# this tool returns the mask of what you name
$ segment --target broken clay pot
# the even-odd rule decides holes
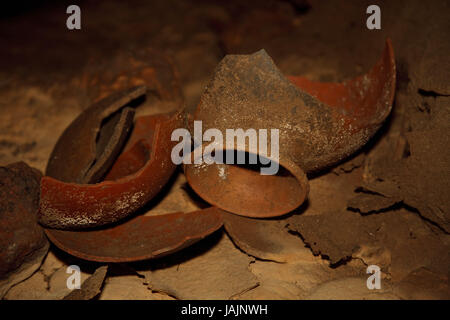
[[[103,262],[125,262],[156,258],[182,249],[214,232],[222,226],[222,216],[217,208],[212,208],[186,213],[179,212],[155,216],[136,216],[121,220],[134,212],[156,195],[166,183],[176,168],[170,157],[174,143],[170,138],[173,130],[184,126],[184,111],[179,111],[174,113],[143,116],[137,118],[131,134],[117,159],[113,157],[112,167],[106,170],[100,165],[97,170],[106,172],[103,182],[94,184],[78,184],[57,180],[59,171],[53,171],[53,177],[46,176],[41,180],[40,222],[48,227],[45,232],[50,240],[61,249],[75,256],[88,260]],[[114,138],[114,134],[105,134],[102,140],[102,131],[111,132],[115,122],[107,121],[101,128],[95,147],[99,149],[99,142],[104,140],[108,146]],[[76,169],[68,168],[73,180],[86,166]],[[85,135],[75,130],[75,134],[85,137],[86,143],[95,139],[95,134]],[[84,115],[84,122],[90,123],[97,128],[99,123]],[[58,161],[64,163],[65,152],[61,152]],[[126,126],[119,127],[116,123],[116,132],[122,132]],[[90,132],[91,126],[79,126]],[[66,139],[67,149],[71,146],[70,139]],[[52,228],[67,229],[85,229],[83,230],[60,230]],[[103,153],[91,152],[90,156]],[[77,155],[75,149],[69,155]],[[95,168],[96,160],[90,165]],[[122,118],[122,113],[115,117]],[[60,176],[67,176],[64,171]],[[87,155],[80,155],[81,159]]]
[[[207,236],[222,226],[222,216],[219,209],[213,207],[197,211],[185,213],[179,212],[154,216],[135,216],[123,221],[100,228],[84,230],[69,230],[45,229],[46,234],[53,243],[61,249],[75,256],[88,260],[103,262],[127,262],[155,258],[180,250]],[[129,204],[132,209],[143,206],[144,201],[138,198],[142,192],[146,192],[148,197],[166,183],[165,179],[173,172],[170,157],[171,147],[166,145],[171,143],[170,138],[171,131],[178,125],[178,115],[173,116],[165,115],[156,115],[138,118],[130,138],[123,152],[118,158],[102,183],[94,185],[80,185],[70,184],[63,186],[57,180],[46,181],[44,197],[54,206],[58,205],[62,208],[66,208],[65,215],[74,214],[70,206],[72,197],[64,196],[58,202],[47,196],[49,186],[62,188],[69,195],[72,188],[83,189],[88,192],[93,200],[101,194],[97,210],[101,208],[110,208],[105,212],[117,212],[120,208],[114,206],[120,198],[114,198],[126,191],[132,196],[136,196],[136,201]],[[92,208],[96,203],[88,200],[86,208]],[[76,202],[77,210],[81,210],[79,200],[84,199],[80,197]],[[84,215],[89,214],[90,210],[84,209]],[[109,193],[108,187],[112,189],[118,191]],[[106,187],[107,192],[103,191],[102,187]],[[154,140],[153,146],[148,142]]]
[[[146,86],[139,86],[112,94],[89,107],[80,114],[66,129],[58,140],[53,150],[46,168],[46,176],[52,177],[61,181],[81,184],[98,182],[112,165],[125,142],[133,121],[134,109],[124,107],[135,99],[145,94]]]
[[[107,174],[103,182],[92,184],[81,184],[76,182],[75,178],[81,170],[75,170],[68,165],[67,171],[71,172],[71,176],[75,181],[66,182],[60,180],[59,171],[51,171],[54,177],[48,176],[43,177],[41,183],[40,211],[39,215],[40,223],[47,227],[65,229],[72,229],[99,226],[117,221],[129,215],[141,207],[158,193],[166,183],[174,171],[176,167],[171,160],[170,154],[174,143],[170,139],[172,131],[184,125],[184,113],[181,111],[171,114],[154,115],[139,117],[136,121],[135,127],[122,153]],[[96,135],[90,135],[85,138],[83,145],[90,145]],[[65,164],[64,152],[57,158],[60,163]],[[61,169],[61,176],[65,178],[69,176]],[[77,149],[73,149],[69,155],[77,153]],[[93,131],[83,126],[82,130]],[[83,147],[79,152],[85,151]]]
[[[133,131],[124,149],[107,174],[103,182],[91,185],[85,184],[64,183],[49,177],[43,177],[41,187],[41,211],[48,214],[40,217],[48,224],[65,227],[70,226],[83,227],[103,224],[122,219],[144,205],[149,200],[165,185],[175,168],[170,156],[173,144],[170,138],[173,130],[183,126],[184,117],[182,111],[174,114],[162,114],[146,116],[137,118]],[[99,228],[83,230],[69,230],[45,229],[48,238],[59,248],[73,255],[83,259],[102,262],[125,262],[156,258],[180,250],[205,237],[222,226],[222,216],[217,208],[209,208],[202,210],[185,213],[179,212],[155,216],[136,216],[126,220]],[[54,217],[47,213],[57,212]]]
[[[88,260],[102,262],[127,262],[158,258],[185,248],[202,239],[222,227],[222,216],[220,210],[214,207],[210,207],[202,210],[185,213],[179,212],[153,216],[138,216],[114,226],[101,229],[74,231],[47,229],[45,231],[50,240],[59,248],[77,257]]]
[[[206,201],[229,212],[251,217],[269,217],[278,216],[292,211],[304,202],[309,190],[306,174],[335,164],[356,151],[367,142],[379,128],[390,112],[395,91],[395,62],[391,43],[388,38],[382,57],[367,74],[342,83],[325,83],[315,82],[299,77],[285,77],[264,50],[248,55],[228,55],[221,61],[204,93],[194,116],[194,120],[201,120],[204,131],[215,128],[226,134],[226,129],[279,129],[279,157],[268,158],[279,163],[280,169],[276,175],[261,175],[259,171],[245,166],[222,164],[190,164],[185,166],[186,177],[192,188]],[[235,151],[258,153],[246,139],[244,148],[233,147]],[[267,145],[271,146],[274,142],[268,137]]]

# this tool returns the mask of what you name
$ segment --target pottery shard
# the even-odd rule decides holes
[[[101,266],[95,271],[93,275],[84,281],[80,289],[81,290],[75,290],[71,291],[68,295],[64,297],[64,300],[88,300],[92,299],[98,295],[101,291],[102,286],[106,276],[108,268],[108,266]]]
[[[134,110],[126,107],[131,102],[144,95],[146,90],[143,85],[118,92],[107,97],[92,105],[81,113],[66,129],[60,137],[53,150],[46,168],[46,175],[65,182],[72,182],[84,184],[98,182],[112,165],[125,143],[133,122]]]
[[[30,167],[21,161],[4,167],[0,167],[0,275],[0,292],[5,279],[9,278],[11,274],[20,270],[22,265],[33,264],[35,260],[39,260],[45,255],[48,243],[42,228],[37,222],[37,214],[39,198],[39,189],[41,174],[38,170]]]
[[[285,227],[287,220],[283,219],[273,219],[267,220],[250,218],[228,213],[223,210],[224,225],[227,232],[235,245],[248,254],[255,257],[266,260],[270,260],[282,263],[289,262],[293,260],[305,258],[308,259],[311,255],[310,251],[306,248],[300,238],[290,234]]]

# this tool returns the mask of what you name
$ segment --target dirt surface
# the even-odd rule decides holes
[[[263,48],[283,73],[323,81],[341,81],[364,73],[378,60],[387,37],[391,38],[397,65],[397,90],[391,115],[373,139],[356,154],[333,168],[309,176],[310,190],[308,200],[297,210],[279,218],[264,220],[236,217],[225,220],[225,227],[192,246],[172,255],[156,260],[134,263],[105,265],[76,258],[51,245],[44,261],[37,259],[29,272],[0,294],[3,299],[62,299],[71,294],[66,285],[68,265],[80,265],[83,286],[82,298],[113,299],[450,299],[450,140],[449,31],[449,1],[376,1],[382,11],[382,30],[367,30],[365,9],[374,1],[189,1],[134,1],[123,2],[81,1],[82,30],[67,31],[65,5],[59,2],[47,1],[28,10],[19,7],[0,18],[0,166],[22,161],[44,172],[56,141],[70,123],[92,103],[120,89],[145,84],[152,89],[156,98],[149,98],[143,106],[146,113],[169,112],[182,103],[192,113],[217,65],[226,54],[253,53]],[[159,194],[141,210],[145,215],[164,214],[176,211],[189,212],[209,206],[188,186],[181,168]],[[367,290],[368,265],[378,265],[381,270],[382,290]],[[175,74],[164,70],[168,64]]]

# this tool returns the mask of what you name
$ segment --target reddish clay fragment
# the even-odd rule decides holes
[[[90,183],[95,178],[99,178],[107,164],[111,165],[126,140],[124,140],[132,124],[132,119],[134,115],[133,109],[127,109],[122,111],[123,114],[118,121],[117,125],[113,126],[106,138],[100,140],[105,140],[104,146],[97,145],[97,137],[102,138],[100,132],[103,121],[117,112],[135,99],[145,94],[146,87],[139,86],[113,94],[99,101],[82,112],[66,129],[60,137],[53,150],[46,168],[46,176],[52,177],[61,181],[77,183]],[[96,167],[89,171],[94,164]]]
[[[336,110],[337,115],[334,117],[344,119],[347,126],[354,132],[368,128],[379,126],[384,120],[390,112],[395,91],[395,62],[393,50],[390,39],[387,39],[383,54],[381,58],[376,64],[367,74],[339,83],[332,83],[312,81],[304,77],[288,76],[288,78],[297,86],[330,107]]]
[[[279,158],[271,160],[279,163],[281,170],[275,175],[263,175],[251,168],[227,164],[199,164],[186,165],[185,170],[187,179],[192,188],[206,201],[226,211],[250,217],[272,217],[282,215],[292,211],[303,203],[309,191],[306,174],[323,169],[335,164],[355,152],[368,141],[378,129],[391,111],[395,88],[395,63],[391,42],[387,40],[384,52],[379,62],[365,75],[343,83],[317,83],[302,78],[284,76],[264,50],[248,55],[227,55],[216,68],[215,75],[206,88],[194,116],[194,120],[201,120],[203,132],[213,128],[220,130],[225,137],[227,129],[279,130]],[[244,146],[235,146],[229,150],[237,150],[260,155],[261,150],[254,150],[246,138]],[[271,139],[267,139],[267,149],[272,144]]]
[[[154,216],[137,216],[123,223],[108,228],[82,231],[69,231],[50,229],[46,229],[46,234],[53,243],[61,249],[73,255],[83,259],[102,262],[129,262],[161,257],[187,247],[222,227],[222,218],[220,210],[214,207],[201,210],[187,213],[180,212]]]
[[[83,179],[83,183],[94,183],[102,181],[106,173],[111,167],[120,153],[128,138],[133,124],[134,113],[134,109],[126,107],[121,112],[112,116],[112,119],[108,119],[105,125],[103,125],[99,133],[97,144],[96,158],[94,163],[91,168],[87,171]]]
[[[282,263],[287,262],[302,253],[301,248],[302,244],[299,238],[289,233],[285,225],[287,224],[285,219],[258,219],[246,217],[222,211],[224,222],[224,227],[234,244],[247,254],[261,259],[274,261]]]
[[[53,228],[69,229],[99,226],[117,221],[129,215],[142,206],[157,194],[167,182],[176,167],[171,160],[171,151],[176,142],[171,142],[171,134],[174,129],[183,127],[184,121],[184,113],[180,111],[171,116],[167,115],[146,116],[136,119],[136,128],[128,141],[135,144],[133,146],[127,145],[124,152],[118,159],[116,164],[108,174],[105,181],[95,184],[84,184],[68,183],[49,177],[43,177],[41,182],[40,221],[43,225]],[[134,157],[137,162],[132,163],[135,167],[126,169],[127,163],[121,159],[129,159]],[[144,164],[140,169],[135,165]],[[122,176],[125,172],[128,176]]]

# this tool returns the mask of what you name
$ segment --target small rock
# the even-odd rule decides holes
[[[36,169],[30,167],[23,162],[19,162],[0,168],[0,287],[0,298],[15,284],[29,277],[40,265],[43,258],[47,252],[49,244],[41,226],[37,222],[37,214],[39,199],[39,193],[40,181],[42,174]]]

